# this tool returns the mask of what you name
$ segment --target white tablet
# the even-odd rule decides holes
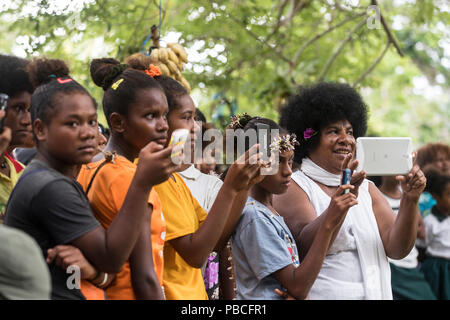
[[[364,170],[368,176],[371,175],[376,175],[380,176],[385,175],[400,175],[407,174],[412,168],[413,164],[412,157],[413,149],[411,137],[359,137],[356,141],[356,158],[359,162],[357,170],[358,171]]]

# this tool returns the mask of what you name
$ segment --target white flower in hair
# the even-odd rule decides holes
[[[290,151],[295,149],[295,146],[300,145],[296,138],[296,134],[288,134],[286,135],[277,137],[274,140],[270,145],[270,150],[273,152],[281,152],[279,153]]]

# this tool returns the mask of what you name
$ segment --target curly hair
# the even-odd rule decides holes
[[[442,154],[448,160],[450,160],[450,146],[447,144],[441,143],[429,143],[423,146],[417,150],[417,154],[416,163],[420,166],[418,167],[423,167],[428,164],[436,161],[439,155]]]
[[[80,93],[85,94],[91,98],[95,107],[97,106],[96,102],[85,88],[69,76],[70,70],[64,61],[59,59],[36,58],[27,65],[26,69],[34,89],[31,99],[30,105],[31,117],[32,122],[38,118],[48,125],[56,110],[61,107],[59,102],[60,94],[69,94]]]
[[[348,120],[353,128],[355,139],[366,134],[367,126],[367,118],[368,108],[359,94],[356,90],[347,84],[326,82],[323,82],[310,86],[301,87],[297,94],[291,97],[285,106],[282,107],[279,124],[288,131],[296,134],[301,145],[295,149],[295,162],[301,163],[302,159],[318,146],[320,139],[320,131],[325,127],[337,121],[344,120]],[[311,128],[319,133],[306,140],[303,138],[305,130]]]
[[[13,56],[0,54],[0,92],[12,97],[22,92],[29,92],[31,95],[33,92],[33,87],[30,81],[29,76],[25,69],[29,62],[28,60]]]

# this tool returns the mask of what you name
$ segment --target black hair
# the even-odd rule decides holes
[[[166,96],[168,104],[169,109],[169,113],[174,110],[180,107],[178,103],[178,98],[185,95],[189,95],[189,93],[185,87],[178,81],[170,77],[161,74],[160,76],[155,76],[154,79],[159,83],[163,90]],[[132,69],[144,71],[150,67],[150,65],[158,66],[161,62],[155,60],[150,56],[143,55],[142,53],[136,53],[126,58],[125,61]]]
[[[115,112],[125,116],[128,115],[129,105],[135,102],[138,92],[143,89],[155,89],[162,90],[161,86],[153,78],[137,68],[132,68],[127,64],[122,64],[116,60],[111,58],[93,59],[90,66],[90,74],[95,84],[103,88],[104,94],[102,103],[105,116],[110,127],[111,127],[110,119],[110,115]]]
[[[207,121],[205,115],[199,110],[201,109],[196,108],[195,120],[197,121],[201,121],[202,123],[206,123]]]
[[[267,118],[253,117],[245,113],[237,116],[232,116],[230,124],[226,128],[227,130],[231,129],[236,131],[240,129],[244,132],[250,129],[252,129],[258,132],[257,124],[265,124],[269,126],[269,130],[279,130],[279,134],[282,135],[289,133],[274,121]],[[249,150],[253,146],[250,143],[249,139],[245,138],[245,151]],[[229,167],[227,167],[224,172],[220,176],[220,180],[224,181],[228,172]],[[235,147],[234,153],[237,154],[237,141],[238,137],[234,135],[234,149]],[[267,146],[270,146],[271,141],[269,140],[267,142]],[[224,142],[224,146],[226,146],[226,142]],[[268,139],[271,139],[269,134]],[[225,134],[225,140],[227,137]]]
[[[424,173],[427,180],[425,191],[429,192],[429,193],[441,196],[447,184],[450,183],[450,175],[446,174],[442,172],[437,168],[433,166],[428,166],[424,169]]]
[[[29,62],[28,60],[13,56],[8,55],[0,54],[0,93],[6,93],[10,98],[22,92],[29,92],[31,95],[33,92],[33,88],[29,78],[28,74],[25,69]]]
[[[373,182],[378,189],[381,186],[382,182],[382,176],[367,176],[367,179]]]
[[[334,83],[322,82],[309,87],[302,87],[296,95],[292,96],[284,107],[282,108],[280,118],[280,125],[287,130],[296,134],[300,144],[295,150],[295,162],[300,163],[303,158],[309,155],[309,152],[317,147],[319,143],[321,129],[334,122],[341,120],[348,120],[352,126],[355,139],[366,134],[367,126],[367,116],[368,108],[356,90],[347,84],[339,83]],[[311,128],[319,133],[306,140],[303,138],[305,130]]]
[[[253,117],[245,113],[236,117],[231,117],[232,121],[227,127],[227,129],[231,129],[236,130],[242,129],[244,133],[245,132],[250,129],[254,129],[257,133],[258,129],[257,124],[265,124],[269,126],[269,130],[279,130],[279,133],[282,134],[287,133],[287,131],[280,127],[276,122],[272,120],[267,118]],[[245,141],[245,151],[251,148],[253,146],[248,144],[251,142],[247,138]],[[267,145],[268,147],[272,141],[267,141]],[[267,137],[270,139],[270,133]],[[236,140],[235,142],[235,148],[236,146]],[[235,136],[235,141],[237,138]]]
[[[189,95],[189,94],[185,87],[178,81],[167,76],[159,76],[155,78],[162,87],[167,98],[169,109],[169,113],[174,110],[180,107],[177,99],[185,95]]]
[[[98,123],[99,131],[108,141],[110,134],[110,129],[104,126],[100,123]]]
[[[69,76],[69,69],[64,61],[57,59],[38,58],[31,61],[26,68],[32,85],[34,89],[31,99],[30,105],[31,119],[32,123],[38,118],[48,125],[56,110],[60,107],[59,103],[60,94],[69,94],[80,93],[88,95],[92,100],[94,107],[96,107],[96,102],[85,88]]]

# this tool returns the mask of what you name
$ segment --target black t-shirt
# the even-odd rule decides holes
[[[67,244],[92,230],[100,225],[94,216],[88,200],[82,188],[75,180],[71,180],[55,170],[51,169],[39,160],[33,160],[26,168],[12,192],[6,207],[5,224],[22,230],[34,238],[40,247],[44,256],[47,257],[47,250],[57,245]],[[83,295],[79,289],[74,288],[74,273],[71,269],[69,273],[52,263],[49,266],[52,282],[52,299],[84,299]]]

